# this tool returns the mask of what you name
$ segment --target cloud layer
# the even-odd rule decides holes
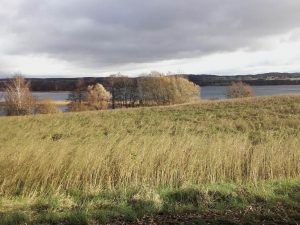
[[[2,4],[0,11],[0,42],[2,46],[0,52],[0,70],[4,71],[6,66],[12,62],[5,62],[5,58],[20,56],[42,57],[67,63],[71,71],[73,66],[79,68],[88,68],[98,70],[102,68],[112,68],[116,66],[127,66],[131,64],[137,65],[168,60],[204,57],[211,54],[239,51],[254,51],[265,50],[283,42],[293,42],[299,40],[300,14],[300,1],[294,0],[277,1],[271,0],[253,0],[249,1],[233,0],[153,0],[149,1],[133,0],[25,0],[1,0]],[[286,39],[279,39],[285,35]]]

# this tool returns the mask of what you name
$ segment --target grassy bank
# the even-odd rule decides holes
[[[231,183],[190,186],[190,187],[153,189],[143,186],[137,189],[108,191],[96,194],[79,192],[79,190],[71,190],[63,194],[58,194],[41,197],[27,198],[2,198],[0,206],[0,225],[34,224],[32,225],[46,224],[82,225],[93,224],[192,224],[196,225],[203,224],[262,224],[297,224],[300,220],[299,214],[300,206],[300,182],[295,180],[280,182],[260,182],[256,185],[239,185]]]
[[[192,205],[192,210],[204,208],[210,210],[210,202],[216,202],[214,195],[210,197],[209,187],[215,185],[231,184],[235,186],[227,191],[234,202],[245,206],[255,204],[257,200],[253,193],[269,192],[262,202],[268,204],[284,197],[285,204],[296,204],[299,198],[293,196],[299,189],[300,167],[300,96],[279,96],[277,97],[264,97],[239,100],[215,101],[166,107],[157,107],[95,112],[71,113],[52,115],[0,118],[0,176],[1,210],[6,213],[23,212],[29,207],[34,220],[45,214],[35,214],[38,210],[32,210],[39,201],[49,201],[53,198],[63,199],[64,203],[54,203],[68,205],[64,212],[64,206],[54,207],[54,212],[63,212],[58,217],[72,217],[72,212],[79,210],[84,218],[94,218],[98,210],[114,212],[119,215],[131,215],[126,210],[131,207],[134,212],[144,208],[149,214],[151,207],[156,212],[172,209],[177,210],[183,205]],[[186,198],[191,200],[179,205],[176,199],[169,204],[163,193],[177,193],[176,190],[184,191],[186,187],[200,189],[196,192],[191,189]],[[89,200],[103,195],[114,196],[96,206]],[[277,191],[282,185],[271,183],[279,180],[285,181],[294,188]],[[52,206],[41,206],[43,212],[52,212]],[[87,198],[83,205],[74,198]],[[150,208],[138,204],[150,201]],[[249,190],[244,193],[240,197],[240,189]],[[221,196],[221,205],[228,201]],[[161,200],[157,207],[155,202],[156,197]],[[142,195],[141,199],[134,200],[136,195]],[[113,210],[112,207],[121,208],[120,212]],[[192,202],[200,200],[201,204],[196,205]],[[197,197],[187,197],[195,192]],[[205,199],[192,200],[201,196]],[[26,206],[22,206],[22,200]]]

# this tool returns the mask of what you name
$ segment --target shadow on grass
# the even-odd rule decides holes
[[[29,217],[23,212],[10,212],[6,213],[0,213],[0,225],[16,225],[25,224],[29,223]]]
[[[0,213],[0,225],[38,224],[51,225],[66,225],[111,224],[134,224],[138,218],[140,224],[150,224],[154,221],[157,224],[246,224],[258,224],[262,221],[278,224],[297,224],[300,220],[299,214],[300,208],[300,187],[299,180],[295,182],[267,183],[261,186],[241,186],[229,184],[219,184],[206,186],[174,189],[161,189],[157,190],[149,189],[132,189],[125,191],[103,192],[99,194],[89,194],[76,190],[69,191],[64,197],[55,196],[41,197],[30,203],[27,207],[23,206],[22,210],[17,206],[19,202],[14,202],[16,205],[15,210],[12,208],[8,211]]]

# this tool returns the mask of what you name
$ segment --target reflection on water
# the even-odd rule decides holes
[[[300,93],[300,85],[271,85],[269,86],[252,86],[253,89],[256,96],[268,96],[284,94],[291,94]],[[225,99],[226,97],[226,90],[227,90],[226,86],[203,86],[205,87],[201,87],[201,98],[204,99]],[[33,95],[38,99],[44,99],[49,98],[58,101],[63,101],[68,99],[69,92],[33,92]],[[60,111],[66,111],[67,107],[65,106],[59,106]],[[4,101],[4,97],[3,92],[0,92],[0,101]],[[4,110],[0,108],[0,115],[4,115]]]

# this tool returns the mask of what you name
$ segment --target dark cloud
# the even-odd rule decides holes
[[[177,0],[153,0],[149,1],[133,0],[55,0],[48,1],[35,0],[17,1],[9,14],[0,14],[0,33],[10,39],[12,45],[6,48],[4,53],[21,55],[30,54],[36,55],[41,54],[57,59],[64,60],[82,66],[97,68],[118,64],[139,63],[145,63],[163,60],[196,57],[218,52],[233,51],[243,48],[248,50],[261,48],[268,37],[286,33],[300,26],[300,1],[294,0],[277,1],[271,0]]]

